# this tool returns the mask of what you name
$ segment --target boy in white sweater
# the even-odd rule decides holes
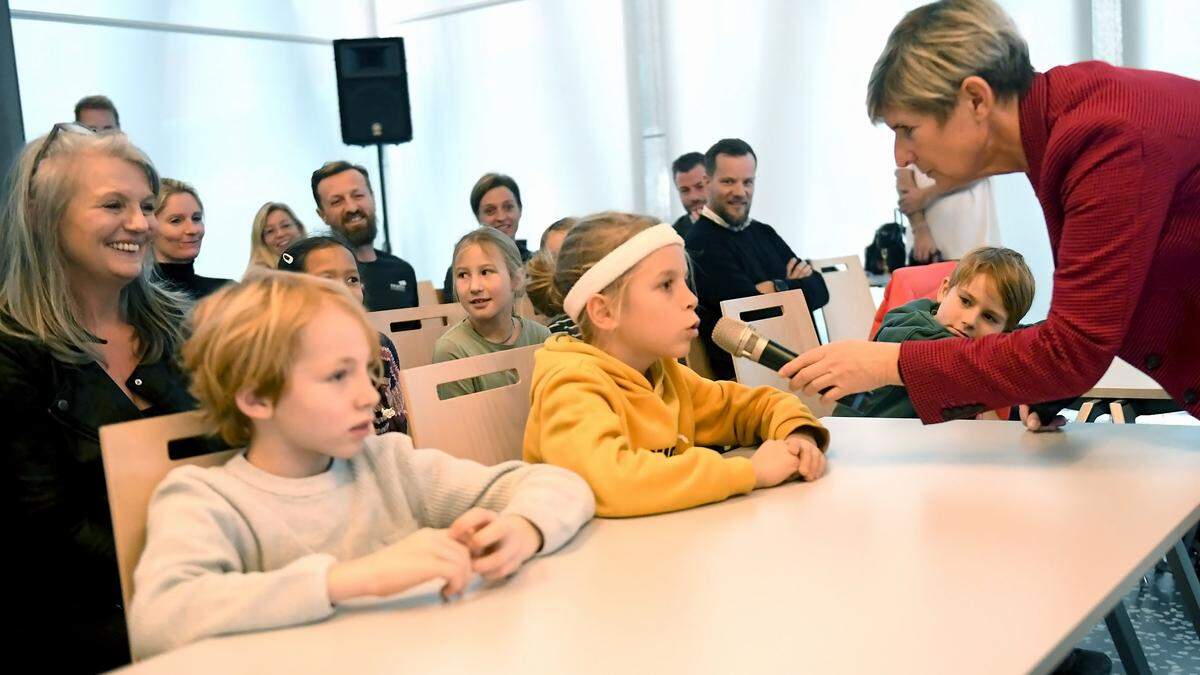
[[[219,468],[181,467],[160,484],[149,507],[146,547],[135,572],[129,631],[135,657],[143,658],[209,636],[292,625],[327,618],[345,601],[362,596],[389,596],[434,578],[444,580],[441,592],[446,599],[462,592],[475,573],[488,580],[505,578],[533,555],[558,550],[593,516],[594,498],[583,479],[566,470],[514,461],[488,467],[431,449],[415,450],[407,436],[395,433],[374,436],[371,415],[379,397],[372,381],[379,368],[378,339],[358,304],[342,287],[314,277],[270,272],[242,284],[223,288],[195,308],[192,335],[183,348],[183,359],[201,408],[228,443],[247,449]]]

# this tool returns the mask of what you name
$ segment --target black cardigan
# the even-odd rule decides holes
[[[129,657],[112,527],[98,437],[99,426],[194,409],[185,378],[171,358],[137,366],[126,385],[152,405],[141,412],[98,363],[72,364],[56,360],[42,344],[0,335],[0,426],[5,434],[2,470],[10,548],[7,563],[17,574],[8,585],[11,606],[19,609],[20,618],[10,626],[14,644],[20,644],[42,669],[96,672],[127,664]]]

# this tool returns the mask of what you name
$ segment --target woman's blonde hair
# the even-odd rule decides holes
[[[515,300],[524,294],[525,284],[525,273],[520,253],[513,240],[498,230],[485,226],[481,226],[462,237],[455,245],[452,258],[452,281],[456,278],[453,269],[462,251],[472,244],[485,249],[490,245],[492,254],[498,254],[502,261],[512,283]],[[452,283],[449,291],[454,300],[458,301],[456,285]]]
[[[879,123],[887,110],[895,108],[933,115],[941,124],[945,122],[957,103],[958,92],[965,78],[977,75],[986,81],[1000,100],[1021,96],[1028,90],[1034,75],[1027,44],[1008,15],[993,0],[941,0],[910,11],[894,28],[872,71],[868,86],[867,104],[868,114],[873,123]]]
[[[264,234],[268,218],[274,211],[282,211],[286,212],[298,228],[301,238],[307,236],[307,231],[303,224],[296,216],[293,210],[285,204],[280,202],[266,202],[258,211],[253,220],[251,236],[251,252],[247,272],[258,266],[274,269],[278,266],[278,255],[264,242]]]
[[[368,322],[363,308],[341,284],[309,275],[266,270],[239,284],[228,284],[197,304],[189,323],[191,335],[182,347],[182,365],[191,378],[190,390],[207,422],[231,445],[244,446],[250,442],[253,430],[251,420],[237,407],[236,394],[248,387],[256,395],[277,403],[288,384],[288,376],[294,362],[300,333],[325,303],[330,303],[349,314],[360,326],[370,348],[372,376],[378,380],[381,369],[378,335]]]
[[[541,294],[539,301],[544,302],[544,315],[551,316],[563,313],[563,302],[567,294],[583,274],[607,254],[636,234],[659,223],[646,216],[610,211],[583,217],[568,232],[556,259],[552,259],[552,264],[539,264],[530,268],[530,285],[538,287]],[[628,271],[603,289],[602,294],[619,299],[628,279]],[[575,322],[585,340],[591,341],[595,335],[595,330],[585,310]]]
[[[26,145],[8,176],[7,197],[0,220],[0,334],[42,343],[59,361],[74,363],[105,362],[96,345],[102,342],[81,324],[68,279],[61,246],[61,231],[71,202],[79,186],[78,159],[88,155],[111,157],[131,163],[143,172],[153,194],[160,193],[160,178],[148,157],[121,133],[88,134],[66,131],[50,139],[48,134]],[[119,298],[120,316],[134,328],[139,358],[150,363],[176,351],[182,338],[181,327],[188,302],[184,296],[161,288],[152,281],[154,269],[151,247],[146,246],[141,275],[122,288]]]
[[[183,181],[164,177],[161,182],[161,188],[157,195],[155,205],[155,214],[158,215],[162,213],[170,197],[180,194],[187,194],[193,197],[196,201],[202,213],[204,209],[203,204],[196,189],[190,184]]]

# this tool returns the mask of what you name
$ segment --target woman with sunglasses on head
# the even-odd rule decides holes
[[[203,205],[195,188],[185,182],[164,177],[155,204],[154,213],[158,224],[152,241],[158,274],[172,289],[183,293],[193,300],[198,300],[213,292],[231,280],[206,277],[195,274],[194,263],[199,254],[205,230]]]
[[[121,133],[96,134],[79,125],[56,125],[52,132],[26,145],[10,173],[0,225],[0,423],[6,437],[0,474],[8,510],[10,560],[19,566],[9,585],[21,617],[10,629],[13,639],[47,671],[107,670],[129,661],[114,542],[98,438],[100,426],[191,409],[195,405],[173,358],[180,341],[185,298],[153,284],[150,248],[159,178],[150,160]]]

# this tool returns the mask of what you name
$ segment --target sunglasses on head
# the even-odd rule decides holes
[[[56,123],[47,135],[34,159],[29,181],[29,192],[31,197],[33,192],[34,178],[40,165],[47,155],[50,149],[60,134],[64,132],[95,136],[97,132],[81,124],[72,122]]]

